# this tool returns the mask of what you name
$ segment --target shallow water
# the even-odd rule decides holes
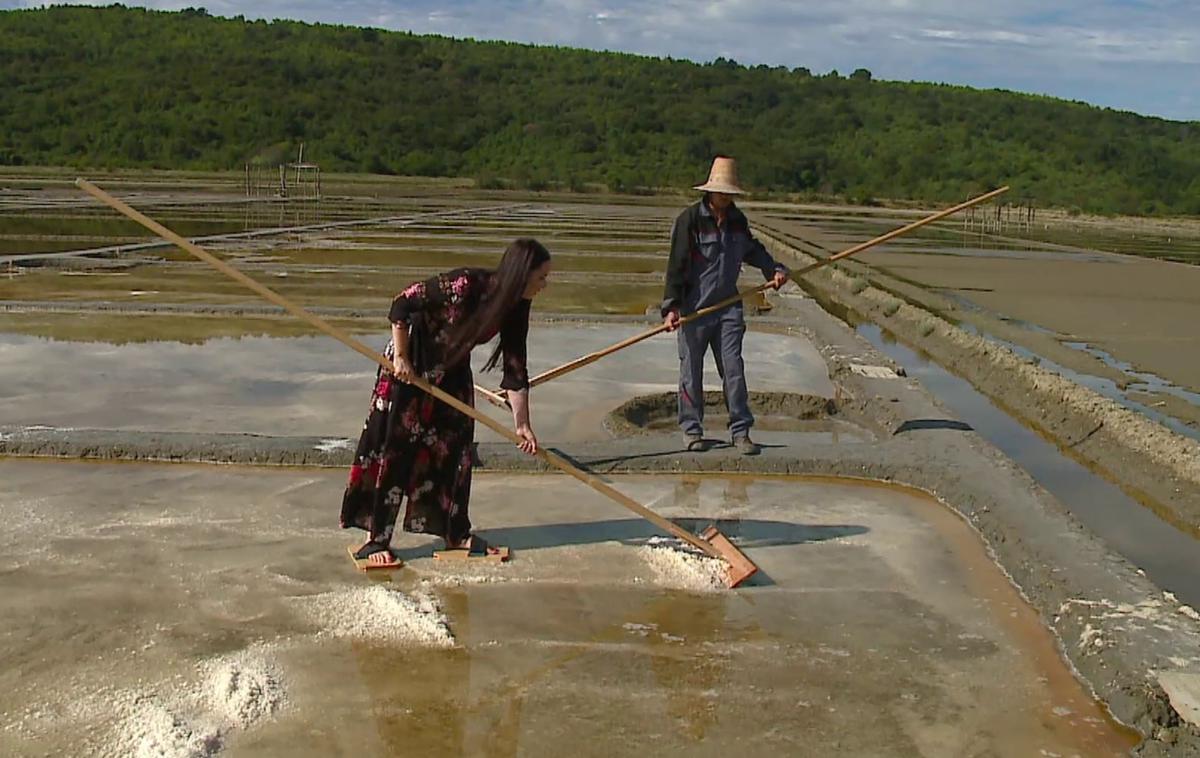
[[[1059,448],[1019,422],[972,387],[969,382],[952,374],[898,341],[874,324],[860,324],[856,331],[899,364],[980,435],[1004,452],[1069,509],[1074,516],[1135,566],[1144,570],[1153,583],[1176,594],[1183,602],[1200,608],[1200,553],[1195,537],[1169,524],[1112,483],[1063,453]]]
[[[109,337],[90,343],[0,333],[0,425],[257,434],[280,436],[357,437],[368,406],[375,375],[375,365],[327,336],[205,338],[199,332],[181,340],[113,343]],[[671,391],[679,380],[676,340],[662,335],[533,389],[533,419],[543,441],[609,439],[602,422],[610,411],[634,395]],[[745,338],[750,374],[757,390],[801,392],[824,396],[833,395],[824,362],[808,340],[752,332]],[[639,326],[548,324],[534,323],[530,332],[530,374],[534,375],[642,332]],[[479,371],[489,353],[481,348],[475,352],[476,382],[488,388],[498,385],[499,374]],[[381,350],[389,335],[383,327],[358,334],[367,345]],[[721,386],[711,361],[705,377],[710,389]],[[485,407],[508,425],[512,415]],[[480,428],[480,439],[496,439],[491,431]],[[231,323],[251,330],[252,320]],[[722,428],[715,421],[710,430],[716,435]],[[111,323],[120,329],[122,316]],[[264,321],[269,325],[292,323]]]
[[[262,251],[261,255],[277,258],[283,263],[306,265],[315,264],[365,266],[413,266],[448,269],[466,266],[493,268],[498,265],[503,251],[479,250],[456,247],[437,242],[423,247],[360,247],[326,248],[306,246],[298,248],[274,247]],[[553,267],[555,271],[587,271],[641,274],[660,273],[666,271],[666,257],[656,255],[612,254],[608,252],[566,252],[552,247]]]
[[[1021,357],[1035,361],[1043,368],[1090,389],[1114,401],[1123,406],[1165,426],[1178,434],[1200,440],[1200,430],[1130,397],[1130,392],[1143,391],[1149,384],[1135,384],[1123,388],[1110,379],[1076,371],[1058,364],[1019,345],[983,332],[969,324],[959,323],[958,328],[1005,347]],[[1087,343],[1062,342],[1070,348]],[[1177,387],[1182,397],[1189,393]],[[1112,367],[1121,368],[1117,362],[1111,362]],[[1153,373],[1144,375],[1153,378]]]
[[[977,220],[973,226],[960,218],[935,223],[921,228],[888,245],[892,249],[900,250],[921,245],[935,249],[959,246],[998,251],[1054,250],[1055,244],[1072,249],[1060,252],[1069,255],[1087,254],[1091,250],[1194,264],[1200,263],[1200,236],[1074,226],[1057,222],[1052,227],[1038,221],[1026,226],[1007,224],[998,232],[981,230]],[[763,217],[769,221],[798,222],[817,228],[830,240],[849,243],[868,239],[915,220],[912,216],[887,216],[885,210],[874,216],[841,213],[832,209],[828,214],[814,211],[801,214],[766,212]]]
[[[409,566],[389,576],[356,573],[343,548],[358,536],[339,532],[333,522],[343,479],[340,473],[210,467],[0,461],[0,566],[7,590],[0,597],[0,640],[7,666],[0,672],[0,751],[10,754],[162,755],[427,754],[551,754],[569,742],[609,755],[652,742],[662,755],[718,754],[735,748],[786,754],[956,755],[983,748],[999,754],[1121,755],[1137,740],[1111,722],[1060,662],[1050,636],[985,554],[971,529],[931,499],[887,488],[823,481],[735,478],[619,477],[616,486],[674,518],[718,520],[762,568],[762,580],[736,591],[673,591],[642,552],[654,532],[591,491],[555,477],[477,476],[473,513],[488,538],[514,548],[507,566],[441,565],[429,558],[430,539],[406,535],[396,541]]]
[[[1107,365],[1117,369],[1138,380],[1129,384],[1125,391],[1130,392],[1161,393],[1172,395],[1200,407],[1200,393],[1189,391],[1151,372],[1138,370],[1130,363],[1119,360],[1103,349],[1085,342],[1063,341],[1064,345],[1096,357]],[[1191,436],[1200,435],[1200,430],[1190,429]]]
[[[17,214],[10,212],[0,214],[0,234],[7,235],[81,236],[97,238],[142,239],[153,239],[153,234],[137,223],[118,216],[113,217],[85,215],[75,216],[41,216],[33,214]],[[164,214],[157,220],[182,235],[189,237],[240,231],[245,230],[244,219],[239,217],[206,219],[183,217],[173,214]]]
[[[195,266],[174,266],[145,265],[118,272],[98,271],[85,276],[53,270],[31,270],[9,279],[0,272],[0,299],[38,302],[53,301],[104,302],[128,305],[145,303],[210,304],[261,306],[265,301],[237,282],[222,277],[218,272]],[[304,307],[352,308],[367,311],[373,309],[383,317],[396,293],[414,281],[423,280],[445,269],[441,267],[395,269],[391,271],[321,269],[295,270],[282,265],[252,272],[253,278]],[[662,286],[656,275],[586,271],[561,272],[538,299],[537,308],[552,312],[643,315],[648,307],[661,303]],[[589,273],[606,274],[589,278]]]

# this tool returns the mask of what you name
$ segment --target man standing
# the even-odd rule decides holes
[[[733,204],[733,195],[744,194],[738,185],[735,160],[719,155],[714,161],[707,182],[694,188],[705,193],[700,201],[681,212],[674,224],[661,313],[668,331],[677,331],[680,361],[679,420],[689,452],[709,449],[703,434],[704,399],[703,366],[705,356],[711,346],[723,386],[730,419],[729,430],[732,443],[744,455],[756,455],[760,449],[748,436],[754,421],[749,405],[741,350],[746,329],[741,301],[679,327],[680,319],[737,293],[737,281],[744,261],[759,269],[776,290],[788,280],[788,273],[751,234],[746,216]]]

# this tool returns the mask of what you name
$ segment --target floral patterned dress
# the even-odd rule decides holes
[[[474,420],[411,385],[399,382],[381,368],[377,373],[370,410],[361,435],[343,499],[340,521],[342,528],[357,527],[368,531],[372,541],[389,544],[401,505],[405,504],[403,527],[405,531],[432,534],[457,544],[470,534],[471,526],[468,514],[472,474]],[[474,386],[469,357],[450,367],[443,364],[452,327],[473,316],[488,297],[493,272],[466,268],[444,273],[408,287],[393,300],[388,319],[394,324],[408,325],[410,333],[409,354],[416,373],[466,404],[474,406]],[[503,389],[515,391],[527,389],[526,353],[530,300],[520,300],[501,322]],[[395,348],[389,340],[384,354],[392,359]],[[479,343],[490,341],[493,332]]]

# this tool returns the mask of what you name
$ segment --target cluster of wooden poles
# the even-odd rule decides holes
[[[115,210],[208,264],[321,331],[377,363],[385,370],[392,371],[393,365],[387,358],[348,334],[259,283],[210,253],[82,178],[75,181],[78,187]],[[654,512],[615,489],[594,475],[546,448],[539,448],[538,455],[549,464],[580,481],[686,543],[727,564],[727,585],[737,587],[757,571],[756,565],[712,525],[699,537]],[[814,263],[790,272],[793,279],[878,245],[957,212],[991,199],[1009,190],[1005,186],[928,216]],[[604,357],[666,331],[667,326],[663,324],[598,351],[581,357],[532,378],[530,384],[536,386],[599,360]],[[413,377],[412,384],[517,444],[521,441],[512,430],[419,377]],[[758,294],[774,285],[767,283],[759,287],[743,292],[682,318],[679,323],[684,324]],[[476,386],[477,390],[494,404],[508,406],[503,394]]]

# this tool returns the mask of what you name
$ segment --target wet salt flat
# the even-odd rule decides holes
[[[1060,663],[1049,637],[963,523],[923,496],[860,484],[740,478],[617,477],[616,487],[689,526],[715,519],[763,570],[751,587],[719,591],[687,561],[664,561],[650,526],[561,476],[477,476],[472,512],[478,530],[515,553],[507,566],[443,565],[430,558],[430,539],[406,534],[396,541],[409,567],[385,577],[355,572],[343,549],[357,536],[335,528],[343,472],[0,461],[0,656],[0,753],[118,755],[543,755],[574,744],[586,755],[609,755],[650,746],[665,755],[719,755],[734,749],[795,755],[1118,755],[1133,743],[1109,723]]]
[[[212,339],[196,346],[171,341],[116,345],[98,342],[69,342],[0,333],[0,421],[2,425],[114,429],[356,437],[366,414],[375,373],[372,363],[327,337],[266,338],[256,337]],[[533,390],[533,416],[537,432],[546,442],[606,438],[601,421],[609,411],[634,395],[671,391],[677,386],[678,358],[674,336],[660,335]],[[833,396],[824,362],[810,342],[802,338],[750,332],[746,338],[747,371],[752,389]],[[533,324],[529,340],[531,376],[645,330],[643,326]],[[476,380],[483,387],[497,387],[500,375],[477,373]],[[710,359],[705,382],[713,390],[722,386]],[[386,335],[362,335],[366,343],[382,350]],[[511,419],[479,398],[476,403],[511,424]],[[480,347],[474,356],[477,368],[487,359],[487,349]],[[480,428],[480,439],[494,439],[493,432]]]
[[[1136,740],[1112,724],[1069,675],[1045,629],[982,550],[977,536],[940,505],[908,492],[841,482],[743,478],[615,477],[615,486],[693,529],[715,519],[764,569],[751,587],[721,590],[712,560],[676,550],[641,521],[573,481],[553,476],[476,475],[473,515],[484,535],[515,550],[508,566],[442,565],[431,560],[429,538],[397,538],[410,567],[389,577],[354,573],[344,547],[361,536],[335,528],[344,471],[0,461],[0,727],[0,754],[174,755],[421,755],[666,754],[1090,756],[1124,754]],[[343,450],[359,433],[374,375],[372,364],[325,337],[292,337],[281,319],[249,329],[245,319],[165,315],[259,302],[178,251],[158,250],[168,261],[124,270],[78,260],[69,270],[9,267],[0,299],[23,300],[28,312],[8,316],[0,332],[0,425],[314,436],[329,450]],[[396,285],[457,264],[491,265],[511,236],[531,234],[549,243],[558,260],[554,285],[535,307],[545,312],[640,314],[659,297],[671,208],[546,203],[468,209],[456,198],[415,204],[409,198],[314,206],[310,218],[229,208],[162,213],[185,234],[361,218],[390,215],[448,211],[402,224],[366,224],[217,244],[213,250],[306,306],[382,312]],[[534,390],[533,420],[543,444],[605,439],[604,414],[631,397],[675,390],[678,360],[673,337],[661,336]],[[940,265],[1094,262],[1091,255],[973,234],[943,223],[867,255],[889,265],[909,254]],[[745,346],[751,390],[833,396],[823,356],[804,338],[750,333]],[[640,332],[645,326],[537,324],[530,338],[532,374]],[[118,243],[128,224],[89,217],[70,229],[49,218],[0,231],[0,259],[6,252]],[[800,216],[829,249],[848,246],[911,219],[888,211]],[[754,437],[785,450],[802,435],[835,443],[874,441],[867,429],[829,418],[798,429],[765,416]],[[79,317],[49,312],[59,300],[84,304]],[[124,312],[87,313],[95,301],[119,305]],[[509,425],[512,417],[478,398],[477,405]],[[752,209],[751,222],[791,224]],[[70,232],[93,234],[97,239],[40,238]],[[652,429],[672,431],[671,417],[655,417]],[[724,438],[719,418],[712,418],[707,436]],[[363,338],[375,348],[386,340],[381,329]],[[496,386],[499,375],[476,374],[479,385]],[[706,386],[721,386],[710,361]]]

